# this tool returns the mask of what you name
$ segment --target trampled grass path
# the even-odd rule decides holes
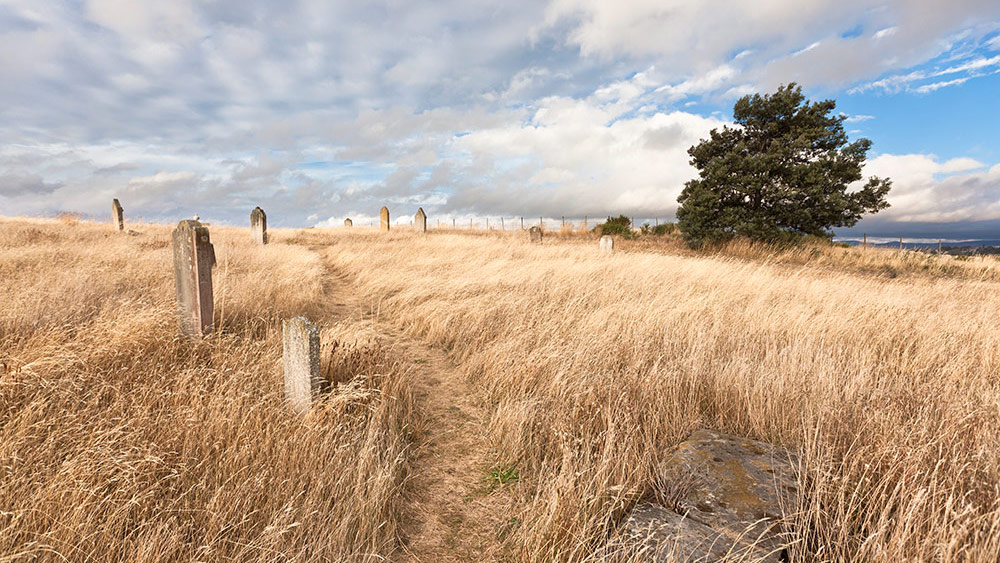
[[[325,286],[333,318],[351,318],[367,324],[387,342],[395,359],[404,365],[411,364],[415,372],[414,391],[421,418],[419,425],[412,473],[407,484],[407,508],[402,517],[406,538],[395,560],[428,562],[443,561],[494,561],[499,557],[504,512],[498,505],[498,494],[490,494],[488,478],[490,463],[486,438],[486,415],[475,390],[443,351],[406,335],[379,315],[377,304],[366,302],[359,294],[349,276],[338,270],[336,263],[327,256]]]

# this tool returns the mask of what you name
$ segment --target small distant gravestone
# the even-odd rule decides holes
[[[542,229],[538,226],[533,226],[529,228],[530,241],[534,243],[542,243]]]
[[[351,227],[353,226],[353,222],[352,221],[350,218],[346,218],[344,221],[344,226],[347,227]]]
[[[390,229],[390,218],[388,209],[384,205],[380,211],[380,230],[388,232]]]
[[[259,207],[255,207],[250,216],[251,229],[254,242],[260,245],[263,245],[267,243],[267,236],[266,213]]]
[[[413,224],[414,226],[414,230],[419,233],[425,233],[427,229],[427,220],[426,215],[422,208],[418,208],[418,210],[415,216]]]
[[[298,413],[306,413],[312,406],[313,401],[323,389],[323,380],[320,374],[320,341],[317,327],[303,317],[298,317],[283,321],[283,363],[285,396],[291,408]]]
[[[113,224],[119,232],[124,230],[123,213],[123,209],[118,199],[114,198],[112,206],[112,218]]]
[[[599,243],[600,249],[603,253],[612,253],[614,250],[614,240],[610,235],[605,235],[600,238]]]
[[[210,240],[208,228],[195,220],[181,220],[172,234],[177,311],[180,329],[185,336],[199,338],[210,332],[213,327],[213,303],[212,270],[216,262],[214,248]]]

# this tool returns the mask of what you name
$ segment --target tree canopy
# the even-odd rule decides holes
[[[836,101],[826,100],[813,103],[805,99],[799,86],[792,83],[769,95],[755,94],[741,98],[734,106],[735,126],[711,131],[709,138],[690,148],[691,163],[699,172],[699,178],[687,182],[679,198],[678,226],[690,244],[723,241],[736,236],[769,241],[781,241],[801,235],[832,236],[831,227],[852,226],[866,213],[874,213],[889,206],[885,198],[891,186],[891,180],[872,177],[858,190],[848,192],[848,186],[862,179],[861,169],[872,141],[862,138],[850,143],[843,127],[845,116],[832,114]]]

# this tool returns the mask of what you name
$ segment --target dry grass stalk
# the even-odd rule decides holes
[[[0,381],[0,560],[175,561],[382,560],[398,547],[401,486],[407,468],[408,427],[413,417],[408,377],[376,348],[353,355],[351,366],[323,366],[344,376],[348,367],[354,377],[304,419],[293,415],[283,406],[280,319],[305,313],[327,327],[323,337],[348,343],[372,337],[323,316],[322,267],[312,251],[279,243],[255,248],[244,230],[212,228],[220,265],[215,271],[217,331],[201,343],[178,338],[174,312],[169,227],[148,226],[141,237],[112,236],[103,225],[4,220],[0,225],[0,353],[4,366]]]

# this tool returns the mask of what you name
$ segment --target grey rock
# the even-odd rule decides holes
[[[543,234],[541,228],[537,226],[532,226],[529,230],[530,241],[536,243],[541,243]]]
[[[786,450],[758,441],[725,434],[711,430],[698,430],[682,443],[661,467],[658,497],[666,504],[642,503],[634,509],[624,524],[624,541],[633,550],[640,550],[655,561],[717,561],[726,555],[747,561],[780,562],[787,543],[786,525],[798,502],[797,459]]]
[[[613,253],[614,249],[614,240],[610,235],[605,235],[600,238],[599,244],[600,250],[604,253]]]

